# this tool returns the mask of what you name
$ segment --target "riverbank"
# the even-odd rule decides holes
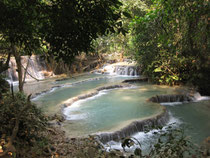
[[[53,157],[66,158],[94,158],[98,157],[105,158],[116,158],[123,157],[123,153],[114,149],[112,152],[106,152],[103,146],[97,140],[90,136],[86,138],[69,138],[66,136],[64,131],[58,126],[50,126],[45,133],[48,138],[49,144],[44,148],[45,152],[42,156],[41,154],[40,157],[45,158]],[[27,156],[30,157],[30,155]]]

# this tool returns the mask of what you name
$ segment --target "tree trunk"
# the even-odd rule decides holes
[[[23,75],[21,63],[21,57],[18,51],[17,51],[15,46],[13,44],[12,47],[12,52],[15,58],[17,66],[18,75],[19,87],[19,91],[22,92],[23,92],[23,85],[24,87],[23,79]]]

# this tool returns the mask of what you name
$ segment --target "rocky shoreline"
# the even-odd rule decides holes
[[[44,149],[45,151],[44,155],[40,155],[41,157],[46,158],[50,157],[69,158],[94,158],[98,157],[103,158],[115,158],[124,157],[122,152],[115,150],[114,150],[110,152],[106,152],[106,151],[99,141],[97,141],[94,137],[90,136],[85,138],[68,138],[65,133],[59,126],[55,127],[56,126],[50,126],[47,131],[46,133],[46,137],[48,137],[50,144]]]

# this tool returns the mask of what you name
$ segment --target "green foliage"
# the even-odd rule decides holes
[[[154,82],[162,84],[173,85],[175,85],[186,82],[191,80],[190,76],[191,77],[196,69],[196,65],[192,62],[194,59],[189,57],[189,58],[184,57],[178,54],[173,55],[173,54],[166,52],[161,52],[147,68],[144,72],[146,74],[152,78]]]
[[[58,61],[62,60],[66,63],[71,64],[75,56],[83,52],[88,53],[92,48],[92,41],[101,35],[104,35],[110,32],[125,32],[120,21],[118,21],[121,15],[119,8],[123,4],[117,0],[77,0],[73,1],[61,0],[32,0],[34,1],[22,0],[15,1],[9,0],[0,1],[0,22],[0,55],[2,49],[5,53],[14,55],[17,65],[19,81],[19,91],[23,91],[23,76],[20,56],[24,55],[39,54],[43,53],[47,56],[53,57]]]
[[[117,0],[105,0],[101,1],[93,0],[94,1],[84,0],[73,1],[59,0],[55,1],[53,0],[45,1],[39,0],[31,1],[23,0],[16,2],[10,0],[0,1],[0,14],[4,16],[0,16],[0,31],[1,43],[9,43],[9,47],[12,44],[18,47],[18,50],[21,55],[30,54],[34,51],[40,52],[39,49],[45,49],[46,46],[54,56],[59,59],[62,59],[67,62],[71,60],[82,51],[86,52],[91,50],[91,44],[92,40],[97,38],[100,35],[104,35],[108,32],[123,31],[121,28],[121,24],[115,22],[120,18],[121,14],[119,8],[122,4]]]
[[[27,101],[25,96],[21,93],[16,93],[13,97],[11,93],[6,93],[0,101],[0,114],[1,112],[0,121],[0,125],[1,123],[0,130],[0,136],[5,135],[8,137],[12,135],[13,129],[15,126],[16,121],[17,117],[19,114],[21,115],[19,121],[19,129],[17,135],[16,141],[15,142],[16,144],[24,142],[32,145],[36,140],[40,139],[40,132],[44,130],[46,125],[46,118],[42,113],[36,106],[31,103],[29,104],[31,105],[27,105]],[[22,110],[26,105],[29,106],[26,110],[22,111]]]
[[[52,1],[52,5],[50,7],[49,21],[47,21],[47,25],[44,26],[45,34],[44,38],[50,45],[49,49],[54,56],[59,59],[60,58],[67,62],[71,61],[75,56],[82,52],[87,52],[91,50],[92,40],[97,38],[100,35],[104,35],[107,33],[122,30],[120,23],[115,23],[120,17],[119,6],[120,8],[121,4],[118,0],[103,0],[99,1],[95,0],[92,1],[86,0],[70,1],[62,0]]]
[[[209,93],[209,87],[207,82],[210,78],[209,71],[210,67],[209,60],[210,54],[209,49],[209,45],[208,12],[209,7],[208,2],[204,0],[192,1],[189,0],[185,1],[168,0],[168,1],[159,0],[149,1],[150,0],[144,2],[146,3],[148,9],[140,14],[136,14],[130,25],[131,29],[131,40],[135,50],[131,53],[142,66],[144,72],[154,81],[158,83],[171,85],[189,82],[193,84],[207,93]],[[204,84],[199,84],[204,82],[207,87],[205,88]]]
[[[36,50],[40,45],[40,41],[39,30],[41,26],[40,21],[41,23],[42,7],[42,2],[41,0],[29,1],[24,0],[18,1],[6,0],[0,2],[0,14],[2,15],[0,18],[1,24],[0,22],[0,26],[1,44],[3,40],[5,44],[6,43],[9,43],[7,44],[10,48],[12,44],[16,46],[17,46],[22,55],[25,54],[31,54],[33,50]]]
[[[1,74],[0,77],[0,99],[2,99],[3,95],[3,94],[8,92],[10,87],[8,83],[5,79],[4,80]]]
[[[57,57],[64,59],[64,56],[74,57],[76,55],[80,52],[89,50],[91,46],[91,41],[100,35],[104,35],[107,31],[115,32],[115,28],[120,30],[120,25],[114,23],[120,18],[120,14],[118,10],[121,4],[118,0],[94,1],[83,0],[73,1],[58,0],[56,1],[51,0],[46,2],[40,1],[42,0],[28,1],[22,0],[17,3],[13,1],[8,0],[6,1],[1,1],[0,5],[1,9],[0,12],[2,16],[0,18],[1,22],[0,27],[0,34],[2,37],[1,41],[12,43],[17,46],[24,52],[31,54],[33,50],[40,48],[41,44],[46,44],[51,51]]]
[[[106,53],[111,54],[117,52],[119,53],[122,52],[124,53],[126,51],[127,43],[128,42],[124,35],[123,34],[119,34],[115,33],[117,34],[110,34],[106,36],[102,36],[96,39],[93,44],[94,44],[95,50],[98,54],[101,54]]]
[[[138,1],[132,0],[126,1],[128,0],[121,0],[121,1],[123,5],[118,9],[120,9],[121,17],[117,20],[117,24],[123,28],[115,32],[111,32],[107,35],[105,36],[101,36],[95,40],[93,44],[94,44],[95,51],[98,53],[115,53],[113,52],[123,53],[123,55],[131,56],[131,53],[128,53],[133,51],[130,41],[131,35],[129,29],[129,25],[132,20],[133,16],[134,18],[136,14],[140,14],[146,10],[146,6],[143,1]]]
[[[160,157],[165,158],[169,157],[173,158],[180,157],[187,157],[195,155],[197,156],[201,155],[200,149],[192,143],[190,139],[186,136],[184,132],[184,128],[175,128],[175,129],[170,125],[165,129],[160,131],[159,135],[157,136],[159,137],[157,143],[153,145],[149,154],[151,156],[155,158],[156,157]]]

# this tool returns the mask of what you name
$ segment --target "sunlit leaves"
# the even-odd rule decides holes
[[[154,72],[162,72],[161,67],[159,67],[155,69],[154,68]]]

